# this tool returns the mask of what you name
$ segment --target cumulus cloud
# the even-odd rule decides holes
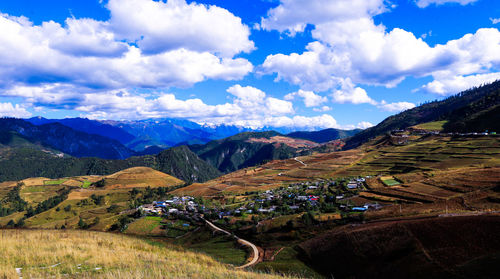
[[[300,0],[282,0],[280,5],[269,12],[267,17],[262,19],[261,25],[266,29],[272,29],[284,32],[301,32],[305,23],[313,25],[312,34],[315,41],[309,43],[303,53],[279,54],[269,55],[259,69],[262,74],[276,74],[276,79],[285,81],[298,86],[305,90],[323,91],[342,88],[344,81],[348,78],[355,84],[395,87],[408,76],[419,77],[431,76],[437,79],[442,76],[463,76],[493,72],[500,66],[500,33],[498,29],[492,28],[478,29],[474,34],[466,34],[461,38],[430,47],[422,38],[418,38],[412,33],[399,28],[389,30],[382,24],[374,24],[373,15],[384,12],[384,1],[325,1],[331,3],[342,2],[345,9],[352,9],[353,13],[347,13],[343,16],[326,16],[321,11],[314,9],[315,5],[326,4],[319,0],[311,1],[307,4]],[[359,89],[348,91],[342,90],[334,91],[334,98],[339,102],[371,102],[366,96],[362,101],[356,101],[366,94]],[[301,4],[313,7],[310,9],[292,9]],[[352,99],[353,92],[357,93],[358,99]]]
[[[448,95],[453,93],[457,93],[479,85],[491,83],[497,80],[500,80],[500,73],[496,72],[496,73],[481,74],[465,76],[458,76],[442,77],[438,78],[433,81],[428,83],[421,88],[425,91],[441,95]]]
[[[493,23],[491,24],[496,24],[500,23],[500,18],[490,18],[490,21]]]
[[[424,8],[428,6],[433,4],[438,5],[442,5],[448,3],[457,3],[461,5],[465,5],[473,3],[479,0],[416,0],[416,5],[421,8]]]
[[[333,91],[332,97],[334,102],[339,103],[348,103],[357,104],[368,103],[374,105],[378,103],[370,98],[365,90],[359,87],[355,87],[355,86],[349,78],[346,79],[341,81],[341,89]]]
[[[287,31],[292,35],[298,32],[303,32],[307,24],[319,24],[333,20],[362,17],[368,15],[374,15],[379,14],[385,10],[384,0],[319,0],[315,1],[307,0],[281,0],[279,6],[268,11],[267,16],[261,20],[261,28],[268,30],[277,30],[281,32]]]
[[[315,107],[319,106],[323,103],[327,102],[327,98],[323,96],[318,95],[311,91],[305,91],[300,89],[299,91],[287,94],[284,98],[286,99],[284,100],[294,100],[296,96],[302,98],[306,107]]]
[[[226,57],[232,57],[239,52],[249,52],[254,49],[254,43],[249,40],[250,31],[248,27],[242,23],[240,18],[235,16],[225,9],[215,6],[207,6],[193,2],[188,5],[185,0],[154,1],[148,0],[110,0],[106,6],[111,12],[110,27],[118,36],[131,42],[136,42],[145,53],[158,53],[183,48],[195,51],[216,53]]]
[[[30,117],[32,114],[29,112],[23,107],[18,104],[13,105],[12,103],[0,103],[0,117],[10,117],[23,118]]]
[[[60,84],[47,86],[18,86],[9,90],[6,94],[25,98],[27,104],[37,107],[39,106],[70,109],[81,112],[81,116],[96,119],[136,119],[168,117],[188,119],[199,123],[218,124],[232,124],[257,128],[266,126],[281,127],[310,128],[310,127],[323,128],[339,127],[336,121],[332,116],[326,114],[310,117],[295,115],[292,102],[268,96],[265,92],[250,86],[233,85],[226,91],[235,98],[231,102],[215,105],[209,105],[197,98],[193,98],[182,100],[177,98],[174,93],[158,92],[147,94],[138,94],[124,89],[118,90],[90,90],[84,87],[69,87]]]
[[[398,112],[414,108],[415,106],[415,104],[408,102],[403,102],[387,103],[387,102],[383,100],[376,106],[383,110],[391,112]]]
[[[27,84],[64,83],[93,88],[106,88],[111,89],[141,87],[189,87],[196,83],[209,79],[236,80],[240,79],[253,70],[253,66],[247,59],[232,57],[238,53],[251,51],[254,47],[250,40],[248,27],[241,23],[241,19],[233,15],[225,9],[192,3],[188,4],[183,0],[168,1],[167,3],[148,0],[132,1],[126,0],[122,1],[110,0],[107,6],[111,14],[110,21],[99,21],[91,19],[67,19],[64,25],[51,21],[35,25],[25,17],[15,17],[0,13],[0,29],[2,33],[0,40],[0,87],[8,87],[14,84]]]

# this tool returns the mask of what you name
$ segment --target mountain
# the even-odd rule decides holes
[[[216,177],[220,175],[219,171],[201,159],[195,154],[185,147],[178,147],[163,151],[154,156],[151,155],[131,157],[124,160],[109,160],[97,158],[88,158],[62,157],[57,153],[46,150],[41,150],[30,147],[21,147],[19,148],[0,148],[0,181],[6,181],[19,180],[30,177],[44,177],[53,178],[86,175],[108,175],[128,168],[141,166],[145,167],[149,167],[168,174],[185,181],[202,182]]]
[[[137,151],[141,151],[148,147],[155,146],[162,148],[173,146],[195,144],[205,144],[212,140],[224,138],[245,131],[249,131],[250,129],[241,127],[222,125],[217,126],[205,125],[201,125],[188,120],[178,119],[170,119],[151,119],[132,121],[103,121],[101,122],[115,127],[121,129],[134,136],[136,138],[127,143],[128,147]]]
[[[325,143],[334,140],[346,138],[353,136],[363,130],[360,129],[348,130],[343,130],[331,128],[330,129],[326,129],[318,131],[314,131],[310,132],[306,131],[301,131],[293,132],[286,135],[292,138],[297,138],[309,140],[319,143]]]
[[[473,88],[442,100],[430,102],[387,118],[377,125],[362,131],[347,140],[345,148],[354,148],[375,137],[393,130],[405,129],[412,126],[419,124],[436,121],[447,121],[443,128],[447,132],[483,132],[484,130],[499,131],[498,114],[500,103],[500,80],[477,88]]]
[[[52,148],[76,157],[97,157],[109,159],[122,159],[134,155],[133,151],[127,148],[117,141],[103,136],[93,134],[89,134],[75,130],[59,123],[51,123],[40,125],[35,125],[21,119],[3,118],[0,121],[0,133],[16,133],[28,141]]]
[[[260,164],[267,161],[278,159],[285,159],[289,158],[310,152],[310,149],[297,148],[293,147],[288,143],[294,139],[284,137],[279,133],[272,131],[266,132],[245,132],[224,139],[212,141],[204,145],[192,145],[188,147],[201,158],[224,173],[228,173],[243,168]]]
[[[119,141],[120,143],[125,144],[135,139],[135,136],[134,136],[120,128],[100,122],[95,120],[91,120],[84,118],[76,118],[54,119],[46,119],[42,117],[34,117],[25,120],[35,125],[40,125],[52,123],[59,123],[63,125],[71,128],[77,131],[83,132],[89,134],[93,134],[98,135]]]
[[[193,182],[206,181],[221,175],[221,173],[215,168],[201,159],[186,146],[179,146],[162,151],[155,157],[158,165],[158,170],[172,175],[187,182]]]

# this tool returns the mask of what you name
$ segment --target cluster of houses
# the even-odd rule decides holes
[[[363,206],[353,206],[347,205],[345,201],[356,193],[350,190],[362,190],[367,177],[361,178],[351,179],[347,182],[342,182],[342,186],[337,184],[337,182],[328,180],[320,181],[295,183],[288,186],[259,193],[248,194],[251,200],[247,200],[247,203],[235,209],[209,208],[195,202],[194,198],[189,196],[175,197],[168,200],[158,201],[141,206],[137,209],[148,215],[170,215],[177,216],[181,215],[198,216],[203,213],[207,214],[211,213],[221,218],[228,216],[239,216],[243,214],[250,214],[254,213],[267,214],[280,210],[284,207],[292,211],[299,212],[308,208],[318,208],[321,204],[319,203],[328,199],[330,203],[335,202],[340,210],[347,211],[365,211],[370,209],[377,210],[382,206],[378,204],[366,204]],[[327,193],[330,186],[341,190],[334,196]]]
[[[139,210],[149,215],[164,215],[184,213],[191,212],[198,212],[198,204],[194,202],[194,198],[189,196],[178,197],[176,196],[171,199],[162,201],[155,201],[152,203],[139,206],[138,210]]]

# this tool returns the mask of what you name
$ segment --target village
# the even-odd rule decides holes
[[[333,213],[360,213],[370,210],[378,210],[385,205],[374,203],[354,204],[351,199],[357,197],[359,193],[366,190],[365,181],[367,177],[331,180],[312,181],[296,183],[270,190],[259,192],[247,192],[242,195],[224,197],[220,203],[189,196],[173,196],[168,199],[141,205],[136,209],[143,215],[163,216],[174,219],[179,218],[187,218],[198,221],[204,218],[211,220],[217,220],[230,217],[235,218],[243,217],[247,215],[258,215],[261,220],[286,215],[308,212]]]

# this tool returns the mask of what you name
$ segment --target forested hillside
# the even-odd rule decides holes
[[[68,157],[60,158],[51,153],[45,152],[31,148],[4,148],[0,150],[0,181],[4,181],[19,180],[30,177],[42,177],[53,178],[84,175],[107,175],[125,169],[132,167],[141,166],[149,167],[171,175],[185,181],[192,182],[202,182],[216,177],[221,174],[216,169],[199,158],[186,147],[177,147],[162,152],[155,156],[150,155],[133,157],[123,160],[109,160],[97,158],[82,158]]]
[[[500,104],[500,80],[493,83],[475,88],[470,89],[440,101],[436,101],[424,104],[417,107],[387,118],[376,126],[366,129],[349,139],[346,144],[346,148],[354,148],[374,137],[381,135],[392,130],[404,129],[418,124],[435,121],[447,120],[448,122],[444,127],[445,131],[452,132],[481,132],[485,130],[498,130],[498,107]]]
[[[307,132],[307,131],[304,132],[300,131],[287,134],[288,137],[304,139],[313,141],[319,143],[325,143],[334,140],[350,137],[362,131],[361,129],[347,130],[343,130],[331,128],[330,129],[326,129],[318,131]]]
[[[302,154],[308,154],[311,150],[302,150],[294,148],[282,143],[273,144],[261,142],[250,142],[249,139],[254,138],[269,138],[282,135],[273,131],[267,132],[249,132],[241,133],[225,139],[212,141],[204,145],[192,145],[188,147],[201,158],[225,174],[243,168],[260,164],[264,162],[277,159],[287,159]]]
[[[15,133],[26,140],[32,143],[41,145],[48,148],[52,148],[76,157],[97,157],[109,159],[123,159],[135,155],[133,151],[127,148],[118,141],[98,135],[81,132],[58,123],[50,123],[37,126],[21,119],[7,118],[2,118],[0,121],[0,134],[4,134]]]

